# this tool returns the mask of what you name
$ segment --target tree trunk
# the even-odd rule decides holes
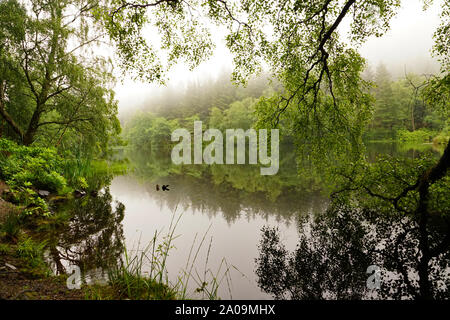
[[[428,207],[429,193],[429,188],[432,184],[445,176],[450,167],[450,141],[449,141],[443,154],[437,164],[425,172],[420,179],[418,187],[419,197],[419,203],[416,212],[418,217],[419,231],[419,249],[422,255],[421,256],[418,263],[418,267],[420,299],[432,299],[433,296],[429,279],[429,263],[432,257],[429,242],[429,237],[427,228],[429,217]]]
[[[36,109],[35,109],[27,129],[23,137],[23,144],[27,146],[33,143],[35,135],[39,126],[41,115],[43,111],[44,106],[49,96],[49,90],[51,86],[52,79],[52,73],[55,67],[55,55],[58,49],[58,38],[60,34],[59,30],[56,27],[53,31],[51,42],[51,47],[45,67],[45,73],[40,94],[36,98]],[[57,10],[51,13],[52,19],[56,19],[61,24],[61,12]]]
[[[34,112],[29,124],[28,128],[23,137],[23,144],[27,146],[31,145],[33,143],[35,135],[39,125],[40,117],[41,114],[40,109],[41,109],[39,105],[38,105]]]

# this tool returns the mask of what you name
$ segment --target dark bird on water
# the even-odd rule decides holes
[[[156,188],[156,190],[159,191],[159,185],[157,183]]]

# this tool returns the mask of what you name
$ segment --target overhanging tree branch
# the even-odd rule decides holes
[[[322,13],[322,26],[319,35],[319,42],[317,47],[313,53],[309,58],[311,65],[306,71],[302,82],[288,98],[282,97],[280,104],[284,102],[284,106],[276,110],[274,117],[274,125],[277,126],[279,122],[281,114],[285,112],[291,102],[298,93],[302,95],[299,102],[300,103],[306,100],[306,96],[311,92],[313,92],[313,106],[314,110],[317,102],[318,95],[323,78],[323,75],[326,74],[328,81],[328,85],[333,102],[333,104],[336,108],[337,102],[333,90],[333,83],[330,71],[328,65],[329,54],[325,48],[326,43],[331,39],[332,35],[340,24],[356,0],[348,0],[345,4],[333,23],[330,28],[326,29],[326,20],[328,12],[328,6],[331,1],[326,1],[320,10],[317,11],[310,17],[301,21],[300,23],[305,23]],[[310,85],[308,85],[311,75],[311,74],[316,67],[320,67],[318,78]]]

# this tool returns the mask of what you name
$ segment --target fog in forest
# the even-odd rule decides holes
[[[385,65],[393,79],[404,77],[405,73],[428,74],[439,72],[439,63],[431,54],[433,43],[433,34],[438,26],[440,19],[440,10],[443,1],[435,1],[424,11],[424,1],[420,0],[403,1],[396,16],[392,19],[389,31],[379,38],[372,37],[359,48],[360,54],[367,59],[369,67],[373,72],[381,64]],[[215,81],[219,77],[230,77],[233,68],[232,57],[225,45],[224,39],[225,31],[212,26],[214,41],[216,45],[214,56],[192,71],[180,62],[169,71],[169,80],[166,86],[155,84],[150,84],[134,80],[126,76],[121,78],[115,89],[117,98],[119,102],[119,118],[123,120],[129,117],[137,110],[152,110],[163,101],[172,101],[174,98],[173,94],[183,92],[190,88]],[[348,22],[342,24],[338,30],[342,37],[346,37],[349,26]],[[152,41],[152,35],[147,38]],[[261,78],[268,78],[262,74]]]

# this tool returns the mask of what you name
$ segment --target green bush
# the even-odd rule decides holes
[[[63,163],[61,158],[57,155],[56,150],[50,148],[32,147],[20,146],[9,140],[4,139],[0,139],[0,178],[6,181],[9,186],[13,189],[28,187],[30,184],[36,188],[48,190],[52,192],[62,192],[67,186],[66,179],[62,176],[63,168]]]
[[[410,132],[410,131],[403,129],[398,130],[397,133],[397,139],[402,142],[411,142],[422,143],[431,142],[433,137],[436,135],[436,132],[423,128],[418,130]]]
[[[114,175],[126,173],[126,163],[117,161],[110,163],[105,160],[94,160],[83,158],[71,159],[66,159],[64,163],[63,174],[70,186],[76,189],[86,190],[91,191],[100,189],[109,183]]]
[[[433,139],[433,143],[436,144],[442,144],[444,145],[448,143],[450,139],[450,126],[447,126],[436,136]]]

